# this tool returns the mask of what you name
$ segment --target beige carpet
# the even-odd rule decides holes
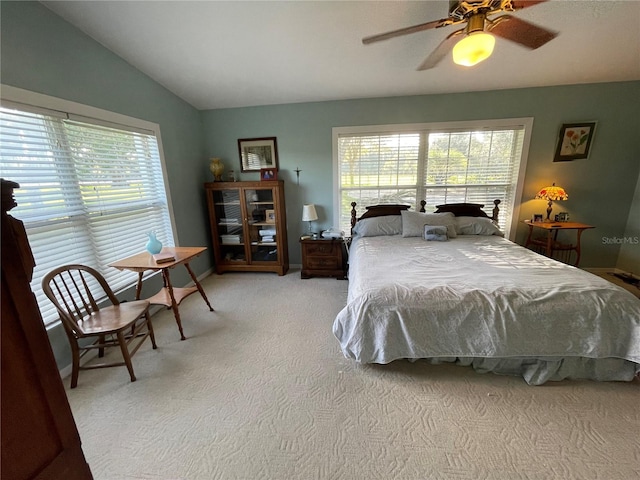
[[[206,278],[202,283],[216,312],[209,312],[201,297],[193,294],[180,305],[187,341],[180,341],[172,314],[164,310],[154,316],[158,349],[145,345],[133,359],[138,381],[131,383],[124,367],[80,372],[78,388],[67,391],[90,467],[96,479],[605,479],[640,479],[640,382],[618,383],[571,381],[530,387],[520,378],[477,373],[465,367],[399,362],[386,366],[362,366],[344,358],[331,332],[331,322],[346,300],[347,282],[330,279],[301,280],[295,269],[287,275],[230,273]]]

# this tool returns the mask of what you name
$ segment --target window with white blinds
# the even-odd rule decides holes
[[[174,240],[157,139],[153,132],[60,112],[4,102],[0,112],[0,170],[3,178],[19,183],[21,187],[13,191],[18,206],[9,213],[24,223],[36,264],[32,283],[45,323],[49,325],[58,321],[58,314],[41,290],[41,278],[49,271],[63,264],[76,263],[89,265],[101,272],[115,292],[131,284],[138,278],[135,273],[114,269],[107,264],[144,250],[148,232],[154,231],[164,246],[174,246]]]
[[[419,208],[420,200],[426,200],[426,212],[434,212],[438,204],[463,202],[483,204],[490,215],[494,199],[501,199],[499,224],[508,237],[512,222],[517,194],[521,187],[529,135],[532,119],[516,119],[509,121],[467,122],[463,125],[449,124],[445,126],[423,124],[415,126],[347,127],[334,129],[334,165],[337,171],[337,212],[341,230],[350,231],[351,202],[359,204],[359,214],[364,213],[364,206],[393,203],[408,204],[414,209]]]

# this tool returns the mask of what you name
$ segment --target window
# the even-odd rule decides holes
[[[501,199],[499,224],[508,237],[515,218],[516,200],[520,196],[525,168],[532,119],[508,119],[510,120],[438,124],[402,125],[334,128],[334,170],[336,174],[336,215],[343,230],[350,230],[351,202],[359,204],[358,213],[362,215],[365,206],[381,203],[394,203],[408,204],[418,210],[421,199],[426,201],[425,211],[433,212],[439,204],[465,202],[483,204],[490,215],[494,199]]]
[[[120,125],[78,115],[12,103],[4,101],[0,110],[0,169],[2,177],[19,183],[21,187],[13,192],[18,206],[11,211],[11,215],[23,221],[36,262],[31,288],[35,292],[46,326],[58,321],[58,313],[42,292],[40,283],[44,274],[56,267],[69,263],[80,263],[92,266],[101,272],[115,291],[129,286],[137,279],[136,274],[109,267],[109,263],[144,250],[148,232],[154,231],[163,245],[172,246],[174,242],[169,203],[166,194],[157,135],[152,131]]]

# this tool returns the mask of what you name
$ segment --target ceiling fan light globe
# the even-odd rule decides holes
[[[483,32],[472,33],[466,36],[455,45],[453,49],[453,59],[456,64],[469,67],[477,64],[488,58],[492,54],[495,44],[495,38],[490,34]]]

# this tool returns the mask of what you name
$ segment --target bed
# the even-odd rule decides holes
[[[495,222],[499,208],[496,200],[492,215],[487,215],[478,204],[442,205],[433,213],[416,212],[403,205],[370,206],[356,223],[356,205],[352,203],[352,241],[349,251],[349,282],[347,303],[334,320],[333,331],[345,356],[361,363],[387,364],[400,359],[472,366],[476,371],[522,376],[528,384],[535,385],[566,379],[589,379],[603,381],[631,381],[640,373],[640,300],[631,293],[598,276],[538,254],[505,239]]]

